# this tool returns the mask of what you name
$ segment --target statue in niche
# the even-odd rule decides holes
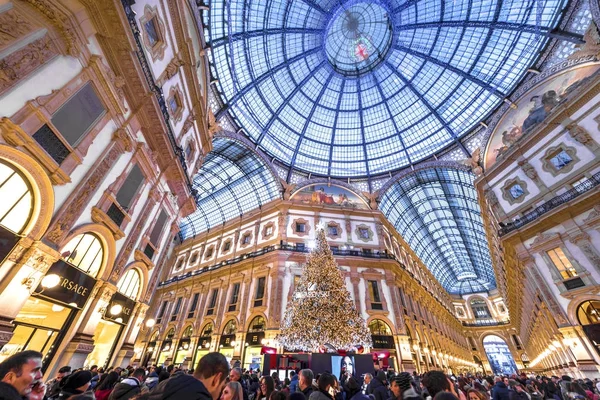
[[[483,174],[483,170],[480,164],[481,160],[481,150],[482,149],[478,148],[472,153],[471,158],[470,158],[463,160],[463,164],[464,164],[470,167],[472,172],[478,177]]]

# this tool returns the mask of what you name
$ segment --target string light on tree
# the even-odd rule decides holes
[[[350,295],[346,288],[344,280],[326,240],[324,227],[321,225],[316,228],[316,238],[315,247],[307,257],[307,262],[304,266],[301,277],[281,324],[281,332],[276,338],[279,344],[290,350],[298,350],[315,352],[324,347],[339,349],[351,349],[359,346],[371,347],[371,336],[364,319],[360,316]]]

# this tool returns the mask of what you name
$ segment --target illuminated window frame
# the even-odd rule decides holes
[[[98,236],[93,233],[87,232],[76,236],[69,241],[61,250],[61,255],[62,259],[77,268],[89,275],[96,278],[104,263],[104,247],[102,242]]]
[[[141,285],[141,275],[137,269],[133,268],[127,271],[117,284],[117,290],[122,294],[130,298],[137,302],[139,294]]]
[[[29,181],[19,169],[1,159],[0,160],[0,170],[5,167],[7,172],[4,176],[4,178],[0,183],[0,197],[2,200],[2,209],[4,210],[0,215],[0,225],[5,228],[17,234],[21,234],[26,229],[30,222],[33,215],[35,201],[32,188]],[[11,181],[17,183],[13,179],[20,179],[24,186],[24,192],[15,192],[14,188],[9,186]],[[22,214],[22,218],[20,218],[18,223],[7,225],[7,219],[13,213]],[[18,211],[23,207],[29,196],[29,209],[27,213]]]

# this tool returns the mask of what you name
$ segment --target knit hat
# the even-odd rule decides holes
[[[79,371],[74,373],[69,376],[64,385],[62,389],[68,390],[74,390],[79,388],[91,382],[92,378],[92,374],[89,370]]]
[[[403,392],[404,391],[407,390],[411,388],[411,377],[410,373],[406,372],[402,372],[393,379]]]

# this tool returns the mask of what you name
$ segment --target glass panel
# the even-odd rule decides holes
[[[83,137],[105,113],[104,107],[97,95],[91,83],[89,83],[84,86],[63,105],[52,117],[52,123],[71,146],[75,147]]]
[[[160,37],[158,33],[157,34],[156,23],[155,18],[152,18],[144,24],[145,29],[147,34],[150,46],[153,47],[160,41]]]
[[[141,170],[137,164],[133,166],[123,184],[119,190],[116,195],[116,199],[119,204],[128,212],[132,201],[144,181],[144,176]]]
[[[140,283],[140,276],[139,272],[135,269],[129,269],[123,277],[119,281],[117,285],[117,290],[122,294],[136,301],[139,293]]]
[[[559,271],[564,280],[578,275],[577,272],[561,248],[556,248],[547,252],[554,265]]]
[[[524,191],[520,184],[514,184],[514,185],[510,187],[509,192],[511,196],[515,199],[517,199],[523,195],[524,193]]]
[[[47,124],[45,124],[33,134],[33,138],[59,165],[70,155],[70,151]]]
[[[557,154],[553,157],[550,160],[555,169],[559,170],[563,168],[572,162],[574,160],[563,150]]]
[[[34,206],[32,193],[26,180],[17,170],[10,165],[0,161],[0,200],[0,225],[16,233],[21,233],[31,218]]]
[[[121,327],[121,325],[101,319],[98,324],[94,332],[93,341],[94,339],[94,349],[87,357],[84,365],[88,367],[94,365],[104,366],[109,362],[108,358],[114,342],[118,339]]]
[[[86,233],[86,234],[79,235],[69,241],[65,247],[61,251],[62,258],[66,261],[85,272],[93,277],[96,277],[102,264],[103,258],[103,248],[99,239],[93,234]]]

